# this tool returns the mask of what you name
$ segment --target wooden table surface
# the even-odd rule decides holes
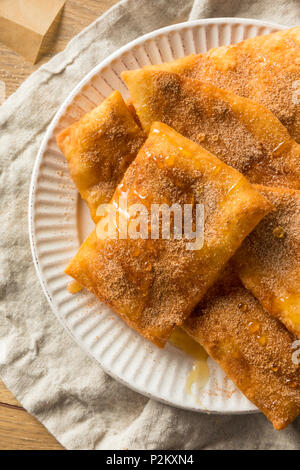
[[[26,78],[43,63],[47,61],[58,52],[62,51],[70,40],[72,38],[109,8],[117,2],[116,0],[67,0],[60,19],[55,29],[55,32],[50,33],[47,46],[47,51],[41,58],[37,64],[33,65],[25,60],[24,58],[8,48],[0,42],[0,79],[5,83],[6,93],[6,98],[15,91]],[[23,449],[21,450],[46,449],[54,450],[63,448],[49,432],[38,421],[25,411],[16,399],[0,380],[0,450]]]

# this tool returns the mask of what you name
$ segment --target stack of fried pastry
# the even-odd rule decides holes
[[[97,224],[103,215],[97,211],[99,204],[110,202],[117,207],[120,194],[126,194],[128,205],[143,203],[148,207],[152,204],[201,204],[204,208],[204,243],[199,250],[186,250],[186,239],[171,235],[169,239],[98,237],[96,228],[87,238],[65,271],[108,305],[134,329],[160,347],[164,346],[176,326],[180,326],[207,350],[244,394],[262,411],[278,430],[287,426],[300,412],[300,365],[293,358],[293,349],[300,336],[300,235],[299,231],[300,189],[300,108],[295,97],[295,83],[300,75],[300,26],[292,29],[261,37],[252,38],[232,46],[214,49],[203,55],[193,55],[174,62],[123,72],[122,77],[129,89],[131,99],[126,104],[117,90],[96,108],[58,135],[57,142],[68,162],[71,175],[82,197],[88,204],[93,219]]]

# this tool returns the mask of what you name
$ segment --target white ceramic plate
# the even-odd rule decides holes
[[[58,133],[106,98],[115,89],[119,90],[126,99],[129,93],[120,78],[120,71],[173,60],[194,53],[202,53],[213,47],[235,43],[247,38],[272,32],[284,28],[281,26],[254,20],[223,18],[202,20],[178,24],[152,32],[132,42],[110,56],[91,71],[78,85],[63,103],[47,131],[37,157],[31,182],[29,212],[29,229],[33,258],[42,287],[55,314],[80,346],[100,363],[107,373],[131,388],[145,395],[178,407],[199,411],[226,413],[239,413],[255,411],[255,407],[239,392],[214,361],[209,358],[210,378],[200,395],[201,403],[185,391],[186,379],[193,365],[193,360],[170,344],[163,351],[148,342],[132,330],[110,309],[96,300],[93,295],[85,290],[73,296],[68,293],[67,286],[70,280],[63,272],[65,267],[78,248],[80,243],[93,227],[87,208],[80,199],[69,175],[65,159],[57,148],[55,138]]]

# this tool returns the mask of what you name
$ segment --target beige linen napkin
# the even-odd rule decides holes
[[[297,0],[231,1],[208,0],[204,1],[180,0],[130,0],[120,2],[71,41],[66,50],[36,71],[0,109],[0,140],[1,164],[0,283],[0,371],[2,379],[26,409],[41,421],[67,449],[295,449],[299,446],[300,426],[299,419],[283,432],[275,432],[262,415],[216,416],[183,411],[150,400],[129,390],[105,374],[97,362],[90,359],[65,332],[50,309],[39,284],[32,261],[27,232],[27,210],[29,186],[34,161],[43,136],[58,107],[70,91],[89,70],[122,45],[143,34],[169,24],[184,21],[191,17],[244,16],[276,21],[287,25],[300,23],[300,5]]]

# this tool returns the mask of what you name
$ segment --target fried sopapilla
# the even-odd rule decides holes
[[[202,345],[208,354],[218,363],[228,376],[244,394],[253,403],[261,410],[272,423],[275,429],[280,430],[284,428],[296,418],[300,412],[300,365],[294,355],[295,336],[286,329],[283,324],[264,310],[258,301],[242,284],[236,275],[228,268],[222,278],[211,288],[192,314],[185,322],[182,328]]]
[[[234,262],[237,272],[243,283],[261,303],[266,310],[283,322],[288,329],[300,339],[300,191],[295,191],[282,188],[255,186],[273,205],[273,210],[264,218],[244,241],[234,257]]]
[[[78,121],[60,133],[57,137],[57,145],[67,159],[71,176],[81,196],[88,204],[92,218],[96,222],[98,218],[96,214],[97,209],[100,204],[109,202],[117,186],[129,165],[135,158],[146,137],[141,129],[136,123],[132,114],[126,105],[120,93],[116,91],[97,107],[85,115]]]
[[[288,130],[291,136],[300,144],[300,89],[299,85],[300,67],[300,26],[263,36],[259,36],[247,39],[237,44],[210,49],[206,54],[193,55],[171,62],[148,67],[145,69],[160,70],[174,72],[209,83],[232,92],[261,104],[271,111],[282,123]]]
[[[240,97],[232,93],[218,88],[213,85],[168,72],[139,69],[141,70],[123,72],[122,76],[129,89],[137,113],[144,130],[148,132],[152,122],[157,120],[166,123],[182,134],[213,153],[226,163],[241,172],[253,183],[275,186],[284,186],[300,190],[300,145],[293,140],[286,129],[274,115],[264,107],[245,98]]]
[[[114,219],[112,225],[116,232],[107,231],[107,235],[100,237],[98,229],[109,222],[106,215],[98,222],[97,227],[83,244],[65,271],[114,310],[133,328],[159,346],[163,346],[175,327],[183,322],[216,279],[224,266],[248,234],[273,206],[249,183],[245,177],[196,144],[162,123],[154,123],[148,138],[134,161],[127,170],[111,201],[111,207],[116,207],[119,216]],[[185,203],[197,211],[197,205],[203,205],[205,218],[203,243],[196,237],[194,249],[187,249],[187,243],[191,243],[185,232],[178,237],[171,229],[169,237],[157,236],[149,232],[149,213],[152,219],[155,204],[172,208],[174,204],[183,210]],[[121,205],[120,201],[122,196],[126,197],[126,207],[130,208],[137,204],[146,210],[146,237],[130,236],[130,224],[141,226],[142,222]],[[121,229],[120,214],[124,215],[129,224],[125,235],[119,236]],[[193,223],[198,224],[193,212]]]

